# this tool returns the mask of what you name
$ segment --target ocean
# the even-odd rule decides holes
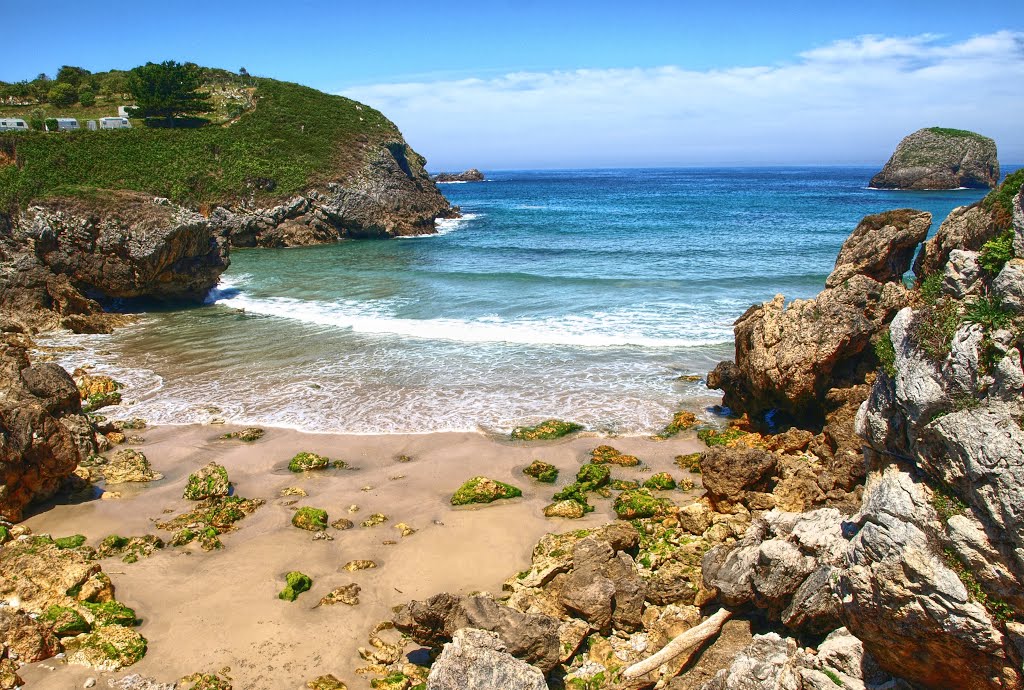
[[[874,167],[649,169],[492,172],[487,183],[441,184],[442,191],[465,215],[443,223],[438,235],[394,240],[363,240],[309,248],[233,250],[231,266],[203,306],[147,312],[137,324],[108,335],[51,338],[47,344],[75,343],[85,349],[60,354],[59,361],[70,369],[87,363],[125,383],[123,406],[106,410],[113,418],[139,416],[157,424],[204,422],[218,416],[232,423],[288,426],[313,432],[388,433],[480,430],[498,432],[551,417],[570,419],[607,433],[646,434],[661,428],[679,408],[701,412],[721,399],[698,379],[732,353],[732,322],[749,307],[782,292],[788,298],[808,298],[820,291],[843,241],[864,215],[904,206],[931,211],[934,231],[950,210],[983,197],[982,191],[898,192],[867,189]]]

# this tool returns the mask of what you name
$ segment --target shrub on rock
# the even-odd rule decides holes
[[[477,476],[467,481],[455,492],[450,501],[452,505],[465,505],[475,503],[489,503],[499,499],[512,498],[521,496],[523,492],[515,486],[481,476]]]

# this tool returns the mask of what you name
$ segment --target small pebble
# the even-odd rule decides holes
[[[86,688],[91,688],[95,686],[97,682],[95,678],[91,677],[88,677],[84,683],[83,687]]]
[[[358,506],[354,504],[349,506],[348,511],[350,513],[355,513],[359,511],[360,510]]]

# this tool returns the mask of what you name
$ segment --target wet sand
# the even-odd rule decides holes
[[[395,606],[441,592],[500,592],[503,580],[528,567],[533,546],[543,534],[602,524],[615,518],[610,499],[592,498],[596,511],[579,520],[548,519],[541,514],[554,492],[571,481],[593,447],[606,442],[645,461],[640,468],[612,468],[614,478],[641,480],[655,471],[670,471],[677,478],[686,474],[672,463],[676,455],[699,451],[704,446],[690,434],[660,442],[638,437],[616,438],[585,436],[552,442],[516,443],[472,433],[440,433],[420,435],[329,435],[270,428],[257,443],[220,440],[220,436],[239,427],[194,425],[151,428],[139,432],[147,441],[138,445],[164,479],[146,484],[120,484],[109,489],[123,493],[120,499],[47,506],[24,521],[35,533],[84,534],[92,546],[108,535],[134,536],[151,533],[170,538],[152,524],[195,506],[181,496],[188,474],[213,460],[226,466],[238,496],[266,499],[267,504],[237,524],[238,529],[221,537],[224,549],[205,553],[195,545],[165,549],[130,565],[113,558],[101,561],[115,586],[117,599],[134,608],[143,622],[137,629],[150,643],[144,660],[117,673],[105,673],[52,659],[20,669],[28,688],[80,688],[89,676],[105,688],[109,679],[137,673],[170,683],[190,673],[230,668],[236,689],[304,688],[306,681],[330,672],[354,689],[369,688],[369,679],[354,674],[365,663],[356,653],[376,623],[390,619]],[[449,496],[464,480],[480,474],[521,487],[524,497],[482,506],[452,508]],[[327,529],[335,541],[312,541],[312,533],[291,527],[292,511],[301,505],[326,509],[332,521],[345,516],[357,524],[350,530]],[[356,468],[298,474],[287,471],[287,460],[303,449],[346,461]],[[299,570],[313,578],[313,588],[292,603],[277,599],[286,571]],[[353,582],[361,586],[360,604],[314,607],[328,591]],[[562,471],[554,487],[531,480],[521,472],[534,458],[552,463]],[[350,573],[341,567],[354,559],[376,560],[378,568]],[[387,523],[367,529],[358,524],[376,511],[388,515]],[[309,497],[279,496],[289,485],[304,488]],[[394,525],[403,521],[419,531],[403,539]],[[690,493],[667,492],[677,504],[699,495],[700,489]],[[399,454],[413,458],[399,463]]]

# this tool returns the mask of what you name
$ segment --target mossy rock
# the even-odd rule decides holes
[[[254,442],[262,438],[265,434],[265,430],[258,427],[250,427],[240,431],[228,433],[221,436],[220,438],[224,440],[236,439],[245,442]]]
[[[451,505],[460,505],[488,503],[501,499],[519,497],[523,494],[520,489],[511,485],[481,476],[477,476],[465,482],[454,494],[450,500]]]
[[[187,500],[199,501],[211,498],[227,496],[230,492],[230,482],[225,466],[212,462],[196,472],[189,475],[183,496]]]
[[[693,413],[686,411],[678,411],[669,423],[655,438],[664,440],[672,437],[684,431],[694,428],[697,424],[697,418]]]
[[[307,682],[306,687],[310,690],[347,690],[347,686],[333,675],[328,674],[309,681]]]
[[[82,606],[93,616],[95,626],[117,625],[130,627],[137,624],[136,611],[113,599],[112,601],[98,603],[88,602],[82,602]]]
[[[298,452],[289,462],[288,469],[293,472],[301,472],[326,469],[330,464],[330,459],[315,453],[307,452]]]
[[[73,549],[82,546],[86,540],[86,536],[79,534],[54,539],[54,544],[61,549]]]
[[[293,601],[302,593],[309,590],[312,586],[313,582],[310,577],[298,571],[292,571],[286,574],[286,586],[279,594],[277,598],[288,601]]]
[[[550,419],[533,426],[526,426],[516,427],[511,433],[511,438],[515,440],[551,440],[560,438],[585,429],[581,424],[554,419]]]
[[[546,517],[556,517],[570,519],[577,519],[583,517],[587,512],[584,505],[577,500],[569,499],[564,499],[551,504],[545,507],[543,512]]]
[[[624,491],[615,499],[613,507],[618,518],[629,520],[652,517],[662,514],[671,505],[669,501],[653,496],[649,489],[642,488]]]
[[[12,539],[10,531],[6,526],[0,525],[0,544],[6,543]]]
[[[670,473],[662,472],[653,475],[644,482],[643,486],[648,489],[657,490],[670,490],[675,489],[677,485]]]
[[[553,497],[554,501],[559,502],[567,500],[573,501],[579,504],[586,513],[592,512],[594,508],[588,501],[587,495],[588,491],[588,486],[577,482],[568,485],[558,492]]]
[[[89,632],[91,626],[75,608],[53,605],[48,608],[39,618],[43,621],[48,623],[54,635],[58,637],[69,637]]]
[[[375,690],[409,690],[412,680],[402,672],[393,672],[382,678],[376,678],[371,681],[370,686]]]
[[[635,489],[640,486],[639,482],[631,480],[613,479],[609,482],[608,487],[613,490],[620,491]]]
[[[601,445],[591,451],[591,462],[597,464],[612,464],[622,466],[636,466],[640,464],[640,460],[635,456],[623,454],[615,448],[608,445]]]
[[[703,454],[699,452],[676,456],[674,460],[675,464],[679,467],[690,472],[700,474],[700,461]]]
[[[117,625],[96,627],[92,632],[63,640],[67,662],[86,666],[100,670],[113,671],[136,663],[144,657],[147,647],[147,640],[133,629]]]
[[[608,484],[610,480],[610,469],[606,466],[600,464],[588,463],[581,466],[576,476],[577,483],[585,486],[587,491],[594,491]]]
[[[108,555],[121,551],[129,544],[129,538],[118,535],[109,535],[100,542],[99,549],[101,556]]]
[[[524,474],[544,483],[554,483],[557,479],[560,471],[553,465],[535,459],[530,465],[523,470]]]
[[[725,447],[733,447],[750,437],[750,441],[760,441],[760,436],[756,434],[752,434],[737,428],[731,427],[720,431],[713,429],[703,429],[699,431],[697,435],[700,440],[710,447],[720,446]],[[759,445],[747,443],[744,445]]]
[[[217,674],[195,673],[182,678],[179,684],[183,690],[233,690],[233,686],[230,679],[226,674],[226,669]],[[189,684],[187,688],[184,687],[187,682]]]
[[[293,516],[292,521],[292,525],[298,528],[310,531],[321,531],[326,529],[328,525],[328,513],[324,510],[312,507],[302,507],[297,510]]]

